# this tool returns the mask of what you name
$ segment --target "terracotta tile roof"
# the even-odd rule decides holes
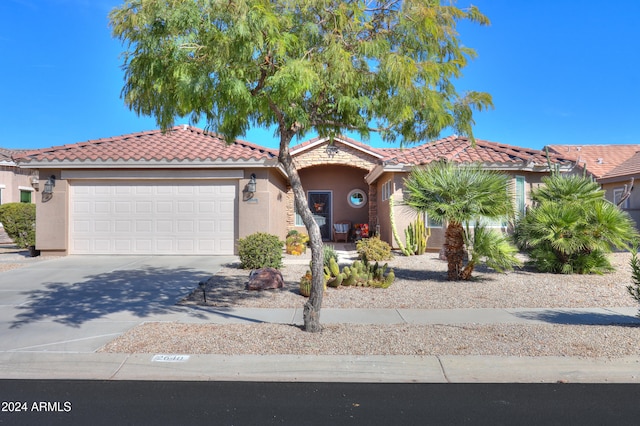
[[[636,176],[640,175],[640,148],[634,155],[604,175],[600,180],[609,180],[613,181],[622,178]]]
[[[446,138],[414,147],[401,150],[396,149],[393,156],[389,156],[387,164],[400,164],[423,165],[434,161],[443,160],[464,163],[478,162],[505,166],[514,165],[524,165],[529,164],[539,166],[547,166],[547,156],[544,151],[536,150],[476,139],[474,146],[468,137],[451,136]],[[567,165],[571,162],[558,155],[549,155],[552,163]]]
[[[148,131],[66,145],[26,152],[14,158],[22,164],[31,162],[44,163],[58,163],[131,162],[138,163],[151,162],[181,162],[185,163],[221,160],[264,160],[278,157],[276,151],[247,142],[238,140],[228,145],[218,136],[190,126],[177,126],[164,134],[159,130]]]
[[[579,167],[585,168],[596,178],[601,178],[633,156],[640,150],[640,145],[548,145],[549,150],[577,162]]]
[[[8,162],[12,161],[12,154],[11,150],[0,148],[0,162]]]
[[[20,155],[25,152],[27,152],[25,150],[21,150],[2,148],[0,146],[0,164],[8,165],[7,164],[15,165],[14,160],[13,162],[13,157]]]

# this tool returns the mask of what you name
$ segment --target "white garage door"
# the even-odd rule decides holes
[[[192,181],[72,181],[70,185],[70,254],[179,254],[202,255],[233,254],[235,234],[235,210],[236,184],[232,181]]]

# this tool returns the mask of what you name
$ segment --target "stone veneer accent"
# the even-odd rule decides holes
[[[378,159],[362,151],[340,143],[336,141],[338,148],[338,152],[330,156],[326,151],[327,143],[320,144],[314,147],[295,155],[293,159],[296,169],[300,170],[308,167],[322,165],[347,165],[367,170],[371,170],[374,166],[378,164]],[[375,231],[377,212],[377,188],[370,185],[368,193],[369,225],[371,230]],[[290,229],[295,226],[295,218],[294,197],[292,189],[288,187],[287,192],[287,228]]]

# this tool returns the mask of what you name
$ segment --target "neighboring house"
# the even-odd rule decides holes
[[[283,240],[290,229],[305,229],[295,211],[292,192],[285,175],[277,160],[277,151],[242,141],[236,141],[228,145],[218,137],[191,126],[179,126],[164,134],[159,131],[151,131],[26,152],[17,159],[21,167],[39,169],[41,182],[55,183],[52,193],[37,197],[37,249],[51,254],[235,254],[238,239],[259,231],[279,235]],[[291,154],[297,167],[311,207],[325,240],[333,239],[333,224],[344,221],[368,225],[372,231],[378,231],[382,239],[394,245],[389,217],[389,198],[394,197],[397,229],[401,235],[408,224],[414,220],[415,214],[402,205],[403,181],[413,167],[444,159],[457,162],[481,162],[485,167],[507,173],[514,185],[515,200],[520,211],[524,212],[528,192],[549,172],[545,152],[478,140],[474,147],[466,137],[451,137],[409,148],[374,148],[345,136],[332,141],[316,138],[291,148]],[[442,225],[431,223],[432,233],[428,247],[438,250],[442,245],[444,232]],[[566,172],[574,164],[552,154],[549,160]]]
[[[615,204],[619,204],[621,208],[629,213],[636,223],[636,227],[640,227],[640,195],[637,189],[631,192],[633,185],[638,186],[640,182],[640,144],[632,145],[548,145],[549,151],[570,159],[576,162],[576,172],[581,173],[585,171],[597,181],[605,192],[605,198]],[[623,202],[619,203],[628,191],[631,191]]]
[[[36,201],[33,195],[35,191],[33,183],[32,175],[35,175],[36,171],[28,170],[19,168],[11,156],[23,154],[23,151],[0,148],[0,204],[19,202],[31,203]]]

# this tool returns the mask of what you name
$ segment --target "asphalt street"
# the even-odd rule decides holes
[[[81,424],[104,425],[205,425],[256,425],[271,424],[294,425],[463,425],[637,425],[640,414],[640,385],[572,384],[439,384],[305,383],[225,382],[121,381],[21,381],[1,380],[0,384],[1,406],[0,423],[16,425],[70,425]]]

